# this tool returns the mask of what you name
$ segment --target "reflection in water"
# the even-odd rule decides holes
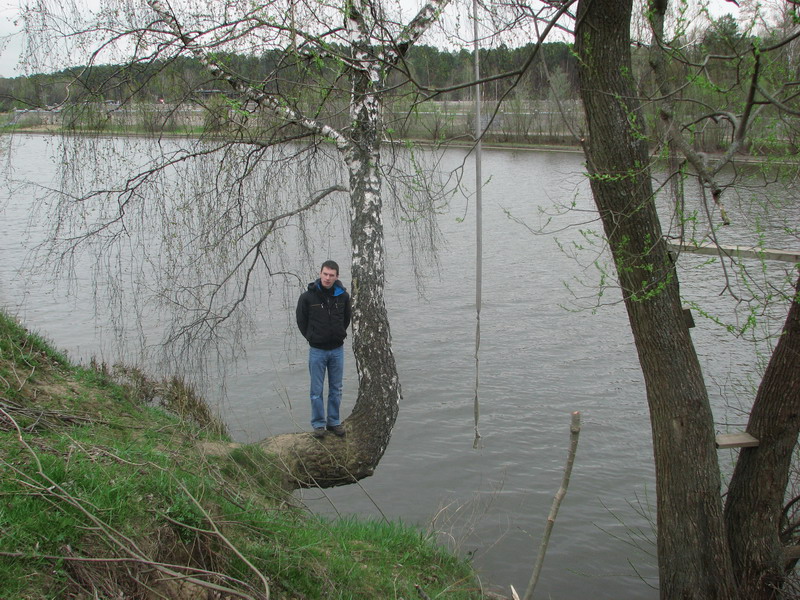
[[[404,398],[392,441],[375,475],[355,486],[297,496],[313,510],[334,514],[386,515],[432,529],[446,543],[471,557],[490,583],[524,590],[566,456],[571,411],[582,411],[583,427],[569,492],[560,510],[537,592],[551,598],[656,598],[653,537],[654,493],[650,433],[644,388],[623,307],[614,288],[597,289],[607,257],[582,173],[582,156],[571,153],[484,151],[484,254],[481,323],[481,450],[472,450],[475,319],[472,204],[457,196],[440,219],[445,244],[439,250],[440,269],[422,282],[422,297],[412,276],[407,248],[392,231],[387,237],[387,303]],[[24,233],[30,214],[30,195],[3,191],[0,245],[0,303],[78,359],[149,361],[149,355],[137,349],[159,341],[164,322],[142,304],[136,317],[146,316],[144,329],[127,330],[127,346],[119,348],[116,334],[130,323],[114,319],[102,288],[97,318],[92,314],[94,262],[78,262],[67,286],[39,285],[16,272],[45,223],[35,223],[27,242]],[[271,434],[308,428],[306,349],[294,327],[292,308],[301,288],[287,283],[284,289],[261,290],[246,344],[247,356],[236,364],[224,363],[228,377],[207,382],[206,396],[217,405],[237,441],[255,441]],[[782,302],[775,300],[773,321],[759,314],[756,328],[736,339],[720,323],[741,329],[751,316],[746,304],[721,293],[727,280],[744,301],[759,290],[741,290],[741,273],[702,257],[679,257],[683,295],[697,306],[692,334],[702,360],[720,432],[743,424],[738,405],[750,402],[758,379],[758,353],[770,350],[764,338],[782,325]],[[715,232],[721,243],[754,243],[753,224],[776,246],[798,245],[782,220],[798,223],[798,203],[777,213],[741,199],[727,206],[735,224]],[[13,176],[49,185],[55,175],[44,137],[17,137],[11,163]],[[703,205],[686,206],[682,222],[671,219],[667,194],[659,201],[671,234],[685,227],[699,240],[711,233],[699,217]],[[342,265],[342,278],[349,284],[344,226],[337,226],[326,247],[313,249],[307,263],[315,267],[331,255]],[[748,264],[767,292],[791,274],[791,264]],[[346,414],[358,386],[349,346],[343,408]],[[452,166],[464,160],[462,152],[451,152],[444,161]],[[729,454],[721,453],[724,469],[730,468]]]

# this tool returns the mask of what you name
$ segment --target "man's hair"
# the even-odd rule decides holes
[[[330,269],[335,270],[338,277],[339,273],[339,266],[335,261],[331,260],[326,260],[322,265],[320,269],[320,273],[326,267]]]

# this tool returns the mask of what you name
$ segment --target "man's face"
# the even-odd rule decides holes
[[[335,270],[328,267],[323,267],[320,273],[321,284],[324,288],[329,289],[334,283],[338,278],[338,274]]]

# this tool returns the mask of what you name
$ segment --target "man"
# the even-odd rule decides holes
[[[309,343],[309,362],[312,435],[317,438],[322,438],[328,429],[340,438],[346,434],[340,421],[339,410],[341,401],[344,364],[344,344],[351,316],[350,298],[343,284],[338,280],[339,266],[335,261],[329,260],[322,264],[319,278],[308,285],[308,289],[299,298],[296,310],[296,320],[301,333]],[[328,380],[327,418],[323,399],[323,390],[326,371]]]

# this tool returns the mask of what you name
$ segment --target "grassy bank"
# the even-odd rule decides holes
[[[291,496],[279,488],[267,458],[254,447],[231,445],[223,429],[197,398],[177,381],[149,381],[138,372],[110,373],[106,369],[78,367],[5,314],[0,313],[0,578],[0,599],[69,598],[275,598],[408,599],[422,597],[449,599],[480,598],[479,586],[469,565],[444,551],[418,530],[403,525],[373,521],[320,519],[293,505]]]

